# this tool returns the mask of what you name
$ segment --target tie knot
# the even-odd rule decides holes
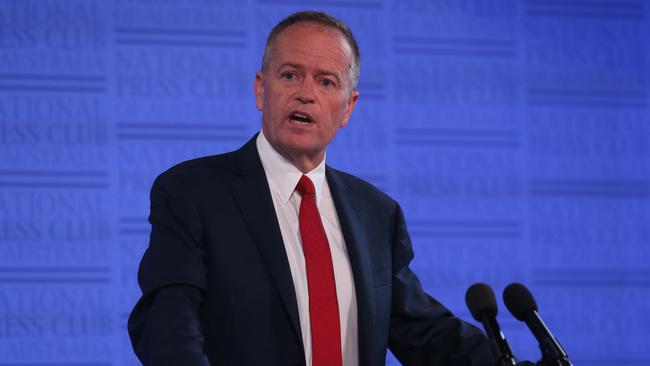
[[[315,194],[315,189],[313,183],[306,175],[302,175],[296,187],[296,189],[300,194],[304,196],[306,194]]]

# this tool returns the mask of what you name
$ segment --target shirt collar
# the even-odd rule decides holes
[[[257,149],[271,189],[277,193],[282,203],[286,204],[291,197],[299,180],[304,173],[299,170],[288,160],[275,150],[265,137],[261,130],[256,140]],[[325,181],[325,157],[318,166],[311,171],[305,174],[311,179],[315,187],[315,194],[318,206]]]

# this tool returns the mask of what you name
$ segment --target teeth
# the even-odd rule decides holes
[[[305,115],[298,113],[294,113],[291,115],[291,119],[294,121],[302,123],[310,123],[311,121],[311,119],[306,115]]]

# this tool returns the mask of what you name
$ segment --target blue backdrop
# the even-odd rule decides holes
[[[466,320],[471,318],[464,304],[465,288],[477,281],[490,283],[499,295],[505,285],[516,280],[528,284],[538,300],[541,314],[578,365],[649,365],[650,223],[649,3],[642,0],[313,0],[301,2],[286,0],[0,0],[0,365],[72,365],[79,366],[136,365],[126,333],[126,317],[140,294],[135,280],[139,260],[148,242],[148,191],[155,176],[173,164],[194,157],[228,151],[241,146],[260,127],[260,115],[254,106],[252,86],[267,33],[276,22],[293,11],[306,8],[326,10],[349,24],[358,38],[362,53],[360,101],[351,121],[330,148],[327,163],[371,181],[402,203],[416,250],[415,268],[427,290]],[[518,357],[538,360],[537,344],[523,324],[513,319],[501,304],[499,319]]]

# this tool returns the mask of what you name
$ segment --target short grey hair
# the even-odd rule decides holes
[[[343,35],[353,52],[353,58],[349,73],[352,84],[352,89],[356,90],[358,85],[360,70],[360,53],[358,45],[349,27],[344,23],[338,19],[330,15],[323,12],[311,11],[301,11],[290,15],[278,23],[270,32],[266,42],[262,63],[262,72],[268,68],[271,61],[272,48],[279,34],[291,25],[299,23],[313,23],[337,30]]]

